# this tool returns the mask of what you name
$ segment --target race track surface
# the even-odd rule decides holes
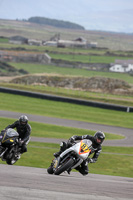
[[[66,172],[59,176],[52,175],[48,175],[46,169],[25,167],[17,166],[12,166],[0,164],[0,175],[1,179],[0,184],[0,200],[10,200],[14,199],[19,200],[43,200],[41,199],[48,200],[69,200],[67,199],[76,200],[129,200],[133,199],[133,179],[129,178],[110,176],[91,174],[84,176],[76,172],[72,172],[69,176]]]

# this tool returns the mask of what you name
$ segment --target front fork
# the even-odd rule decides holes
[[[7,151],[9,149],[7,148],[0,154],[0,158],[2,158]]]
[[[61,158],[60,157],[56,157],[58,158],[53,159],[53,161],[51,165],[52,165],[53,171],[57,171],[56,170],[58,167],[60,163]]]
[[[52,163],[52,168],[53,168],[53,171],[56,171],[58,169],[59,165],[61,165],[62,163],[65,162],[67,159],[70,158],[70,154],[69,154],[63,159],[60,156],[54,159]],[[77,166],[77,164],[74,165],[75,168]],[[74,168],[71,165],[70,168]],[[80,160],[78,161],[78,165],[79,165],[79,162]],[[73,159],[75,159],[74,156]],[[82,163],[82,160],[81,163]],[[76,163],[77,163],[77,162]]]
[[[15,144],[14,146],[14,143],[10,150],[9,151],[9,155],[7,155],[8,157],[8,159],[12,159],[12,157],[17,157],[17,156],[19,152],[18,150],[19,148],[18,144]]]

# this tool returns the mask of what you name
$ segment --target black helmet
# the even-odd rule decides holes
[[[94,138],[96,143],[101,144],[102,144],[102,143],[104,140],[105,138],[105,134],[101,131],[99,131],[95,133]]]
[[[19,121],[20,125],[25,126],[28,122],[28,117],[25,115],[21,115],[19,119]]]

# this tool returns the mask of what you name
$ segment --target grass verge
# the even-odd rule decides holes
[[[103,153],[101,153],[97,162],[93,164],[89,164],[90,173],[99,174],[110,175],[128,177],[132,177],[133,179],[133,158],[132,160],[133,153],[129,153],[131,154],[124,156],[125,152],[133,152],[133,148],[131,147],[124,147],[126,148],[120,147],[115,148],[113,147],[103,147]],[[43,168],[48,168],[53,158],[53,153],[59,150],[59,145],[57,144],[40,143],[36,142],[30,142],[28,146],[28,152],[22,155],[21,159],[14,165],[25,166]],[[120,154],[114,155],[114,151],[119,153],[120,151]],[[6,163],[1,161],[0,161],[0,163]]]
[[[90,92],[88,91],[74,90],[66,88],[61,88],[51,87],[40,85],[28,85],[20,84],[4,83],[0,83],[0,86],[10,88],[14,88],[14,89],[30,91],[34,92],[38,92],[46,94],[52,94],[61,96],[66,97],[76,98],[79,99],[83,99],[91,101],[101,102],[114,104],[128,106],[133,106],[133,100],[132,96],[121,95],[117,95],[102,93]]]
[[[74,120],[83,121],[102,124],[116,126],[124,127],[129,128],[133,128],[133,123],[132,125],[133,119],[133,113],[130,113],[112,110],[98,108],[73,104],[46,100],[28,97],[23,96],[19,95],[14,95],[10,94],[0,93],[0,100],[1,98],[0,105],[0,110],[6,110],[18,112],[23,113],[41,115],[54,117]]]

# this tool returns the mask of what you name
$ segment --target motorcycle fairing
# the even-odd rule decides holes
[[[13,129],[10,128],[6,130],[3,137],[1,142],[4,143],[6,142],[9,143],[9,144],[14,142],[15,141],[15,137],[19,137],[19,134]]]
[[[73,147],[71,147],[65,150],[65,151],[60,154],[60,158],[63,158],[64,156],[65,155],[72,151],[73,151]]]
[[[67,149],[63,152],[60,154],[60,158],[62,158],[67,154],[72,151],[74,151],[78,156],[84,160],[88,157],[91,151],[91,148],[90,148],[92,144],[93,143],[89,140],[83,139],[85,140],[82,140],[71,147]],[[82,151],[81,149],[82,147]]]

